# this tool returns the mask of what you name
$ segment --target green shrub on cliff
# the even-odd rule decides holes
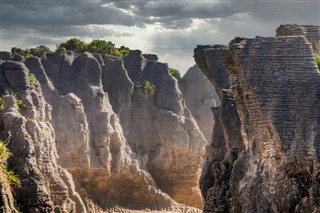
[[[19,54],[22,55],[26,58],[33,56],[41,57],[47,53],[51,53],[52,51],[47,47],[43,45],[40,45],[35,48],[27,49],[25,49],[14,47],[11,49],[12,56],[13,55]]]
[[[47,53],[52,53],[52,51],[50,50],[51,49],[43,45],[40,45],[33,49],[31,49],[31,54],[38,57],[41,57]]]
[[[115,47],[115,45],[113,42],[100,39],[95,39],[88,43],[76,38],[72,38],[64,42],[59,45],[58,46],[57,50],[61,49],[62,48],[79,53],[79,52],[100,53],[103,57],[107,55],[111,55],[121,57],[128,55],[128,54],[130,50],[128,47],[122,46],[119,48]]]
[[[129,54],[130,50],[128,47],[122,46],[119,48],[120,56],[122,57],[127,56]]]
[[[116,47],[115,49],[115,44],[109,41],[102,40],[98,39],[93,39],[87,46],[87,51],[93,53],[100,53],[103,57],[106,55],[111,55],[120,56],[120,53],[118,49]]]
[[[315,55],[314,58],[318,67],[319,71],[320,69],[320,55]]]
[[[3,104],[4,100],[3,102],[3,96],[0,96],[0,112],[3,108]]]
[[[75,38],[72,38],[68,40],[67,41],[60,44],[58,48],[58,49],[65,48],[66,50],[70,50],[76,52],[85,52],[87,49],[87,44],[83,41],[79,39]]]
[[[4,142],[5,141],[0,140],[0,169],[3,176],[0,176],[0,179],[5,179],[1,181],[6,181],[11,185],[20,186],[20,181],[17,175],[12,171],[8,168],[8,164],[7,162],[8,158],[12,156],[12,154],[7,148]]]
[[[28,77],[29,82],[32,84],[34,84],[36,82],[36,78],[34,74],[30,74]]]
[[[169,68],[169,73],[177,79],[181,78],[181,76],[179,70],[173,68]]]
[[[142,87],[143,92],[147,95],[153,96],[154,92],[155,94],[155,90],[156,90],[154,85],[149,81],[145,80],[140,86],[141,89]]]

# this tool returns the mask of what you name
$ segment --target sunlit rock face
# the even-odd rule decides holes
[[[280,36],[278,37],[257,37],[253,39],[237,38],[231,41],[229,46],[198,46],[195,50],[195,58],[198,65],[214,86],[221,100],[221,106],[214,109],[215,123],[211,145],[206,151],[206,162],[200,185],[205,199],[204,212],[316,212],[320,211],[319,200],[319,143],[319,98],[320,80],[319,71],[313,58],[314,50],[305,36]]]
[[[198,185],[201,169],[201,161],[206,142],[195,121],[186,106],[176,80],[169,74],[167,65],[157,61],[157,56],[149,54],[142,56],[141,51],[133,51],[125,58],[103,58],[98,54],[76,54],[69,52],[62,56],[55,54],[48,54],[44,57],[18,58],[13,62],[10,53],[1,53],[2,63],[0,71],[0,91],[4,96],[3,108],[0,112],[0,134],[10,141],[8,147],[14,155],[9,162],[21,179],[21,187],[14,189],[13,197],[22,212],[92,212],[145,211],[153,210],[163,212],[199,212],[203,206],[201,194]],[[13,202],[6,188],[1,184],[1,201],[6,203],[5,211],[11,211]],[[147,92],[143,86],[146,80],[156,87],[153,93]],[[31,74],[35,76],[34,80],[30,78]]]
[[[105,59],[105,67],[103,70],[103,85],[105,90],[108,94],[114,110],[120,118],[120,122],[123,129],[124,135],[133,151],[141,160],[141,164],[143,168],[149,171],[155,182],[160,189],[178,202],[192,207],[202,208],[202,199],[198,185],[201,169],[201,160],[206,142],[190,112],[186,107],[182,94],[179,89],[177,80],[169,74],[167,64],[158,62],[155,57],[148,55],[142,55],[140,51],[133,51],[127,56],[122,59],[108,58]],[[149,93],[144,87],[146,81],[150,82],[155,88],[154,93]]]
[[[3,107],[0,118],[1,122],[1,134],[7,142],[7,146],[14,156],[9,159],[9,164],[13,165],[14,171],[18,174],[21,181],[21,187],[14,187],[14,199],[15,207],[19,207],[20,211],[27,212],[62,212],[64,211],[71,212],[77,209],[81,212],[86,209],[78,193],[76,192],[71,175],[57,163],[57,154],[55,142],[54,131],[51,124],[51,107],[45,100],[42,94],[42,90],[39,82],[30,80],[30,73],[26,65],[20,62],[4,61],[2,64],[2,71],[1,88],[6,94],[3,98]]]

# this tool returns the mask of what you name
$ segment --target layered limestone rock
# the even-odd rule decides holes
[[[99,61],[99,55],[83,54],[75,57],[72,53],[63,57],[61,61],[55,59],[59,56],[53,55],[42,60],[43,67],[48,76],[53,79],[53,83],[57,88],[62,87],[59,91],[63,96],[59,97],[58,101],[50,103],[53,107],[53,125],[56,131],[56,140],[58,153],[60,157],[59,161],[63,167],[67,168],[73,175],[77,189],[82,197],[90,199],[91,201],[85,201],[87,206],[91,206],[90,202],[96,203],[101,209],[111,209],[117,206],[121,206],[130,209],[142,209],[146,208],[155,209],[174,210],[174,206],[179,206],[170,197],[159,190],[153,180],[149,173],[141,169],[139,160],[126,143],[118,117],[113,111],[107,96],[103,90],[101,81],[103,62]],[[53,93],[46,95],[49,101],[52,97]],[[60,80],[62,74],[63,81]]]
[[[14,156],[9,159],[9,164],[19,176],[21,182],[21,186],[14,189],[14,195],[15,202],[21,212],[75,212],[77,208],[81,213],[81,209],[85,208],[78,194],[74,188],[71,176],[68,172],[58,165],[55,144],[54,131],[50,123],[51,115],[51,107],[47,104],[42,95],[42,91],[38,82],[29,80],[29,71],[25,65],[20,62],[7,61],[1,63],[1,76],[1,89],[6,91],[7,95],[3,97],[3,108],[0,113],[1,127],[1,134],[5,136],[8,142],[7,146]]]
[[[169,82],[161,82],[166,86],[159,100],[178,111],[179,116],[166,110],[160,114],[158,108],[154,108],[165,124],[179,125],[177,132],[181,135],[185,134],[183,140],[175,142],[175,136],[167,136],[167,131],[161,123],[157,124],[163,143],[150,141],[150,145],[147,145],[150,159],[134,147],[130,147],[127,140],[134,144],[132,140],[138,134],[132,133],[132,138],[126,139],[118,117],[113,111],[108,95],[104,92],[102,82],[106,80],[102,73],[105,68],[105,63],[99,54],[92,55],[87,53],[76,55],[71,52],[64,55],[52,54],[42,58],[30,57],[23,62],[13,61],[10,54],[0,54],[1,58],[9,61],[1,61],[0,78],[0,93],[5,94],[3,108],[0,112],[0,131],[10,142],[8,147],[14,155],[9,162],[21,179],[21,187],[14,190],[14,199],[22,212],[112,212],[137,210],[141,211],[200,212],[195,208],[186,206],[185,203],[201,208],[201,196],[196,188],[199,177],[201,154],[204,148],[204,140],[190,114],[185,108],[175,80],[166,71]],[[141,121],[139,128],[129,126],[133,123],[126,123],[127,132],[142,129],[143,119],[138,112],[141,105],[153,105],[152,99],[138,88],[134,90],[138,99],[132,97],[134,87],[125,71],[113,76],[114,80],[126,82],[121,87],[113,90],[119,97],[119,103],[125,103],[129,105],[113,105],[119,110],[123,108],[123,112],[138,113],[131,117]],[[1,189],[1,201],[6,202],[5,211],[10,211],[12,201],[7,201],[8,191]],[[172,185],[173,191],[166,192],[166,181]],[[181,170],[194,172],[189,180],[188,173],[184,175]],[[156,62],[154,55],[147,55],[152,61]],[[180,159],[191,164],[179,164]],[[32,81],[31,73],[37,79]],[[149,139],[154,132],[147,134]],[[131,105],[131,97],[135,101]],[[170,100],[169,105],[164,99]],[[191,157],[193,151],[197,154]],[[154,150],[155,142],[158,147]],[[154,163],[151,158],[157,159]],[[174,180],[170,178],[182,178]],[[165,177],[167,171],[169,176]],[[147,144],[147,140],[142,141]]]
[[[104,90],[108,92],[109,97],[114,110],[119,116],[122,127],[126,138],[132,149],[140,158],[142,167],[149,171],[159,189],[165,192],[176,201],[193,207],[202,208],[202,200],[198,186],[201,160],[206,142],[190,112],[186,107],[176,79],[168,73],[168,65],[157,61],[157,57],[150,55],[142,55],[140,51],[131,51],[130,54],[122,59],[118,58],[106,58],[103,73],[103,82]],[[154,93],[147,88],[149,83],[155,86]]]
[[[205,212],[320,212],[319,149],[319,102],[320,76],[313,57],[313,51],[310,43],[304,36],[292,36],[290,37],[258,37],[254,39],[237,38],[230,42],[229,47],[220,45],[212,46],[198,46],[195,50],[195,58],[197,63],[213,84],[221,100],[221,107],[214,108],[215,124],[211,146],[207,149],[205,166],[201,182],[201,189],[205,199]]]
[[[311,43],[313,50],[315,54],[320,55],[320,26],[312,25],[292,25],[289,24],[285,25],[281,25],[277,28],[276,32],[276,36],[299,36],[297,35],[305,36],[310,43]]]
[[[189,69],[183,77],[183,79],[180,83],[180,87],[187,107],[196,121],[201,131],[204,135],[207,141],[211,141],[211,137],[212,131],[214,124],[214,119],[212,111],[212,107],[217,107],[221,105],[220,100],[214,88],[208,79],[201,71],[199,67],[196,65]]]

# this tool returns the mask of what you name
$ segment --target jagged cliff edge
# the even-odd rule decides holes
[[[201,169],[201,160],[206,142],[190,112],[186,107],[176,79],[169,74],[167,65],[159,62],[151,55],[144,55],[139,51],[133,51],[124,59],[108,57],[103,60],[100,55],[84,53],[79,55],[70,52],[66,55],[50,54],[43,58],[31,57],[27,59],[17,55],[13,60],[9,53],[1,52],[1,94],[5,93],[3,109],[0,114],[0,129],[3,136],[10,140],[8,147],[14,155],[9,162],[21,180],[21,187],[14,188],[14,200],[8,200],[5,193],[1,194],[1,201],[12,203],[2,208],[3,212],[11,212],[13,204],[23,212],[109,212],[127,209],[136,210],[154,210],[178,212],[199,212],[202,207],[202,199],[198,185]],[[147,95],[141,86],[146,80],[155,85],[155,95]],[[36,81],[29,80],[31,73],[36,77]]]
[[[320,169],[319,165],[320,155],[320,116],[319,112],[320,88],[320,76],[313,55],[319,54],[320,34],[320,26],[281,25],[277,30],[277,37],[257,37],[253,39],[236,38],[230,42],[229,46],[218,45],[212,46],[198,46],[195,50],[195,60],[205,75],[209,78],[216,90],[221,100],[221,106],[214,109],[215,123],[211,145],[206,152],[206,160],[200,186],[205,199],[204,212],[320,212]]]

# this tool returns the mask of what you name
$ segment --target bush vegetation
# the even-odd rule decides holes
[[[181,78],[181,74],[180,74],[179,70],[173,68],[169,68],[169,73],[177,79],[180,79]]]
[[[12,154],[7,148],[4,142],[5,141],[0,140],[0,169],[2,174],[3,172],[3,176],[0,176],[0,180],[2,177],[6,181],[11,185],[20,186],[20,181],[17,175],[12,171],[8,168],[8,164],[7,162],[8,158],[12,156]]]
[[[145,80],[140,86],[141,89],[142,87],[143,92],[147,95],[153,96],[154,92],[155,94],[155,90],[156,90],[154,85],[149,81]]]
[[[121,46],[120,48],[115,47],[115,44],[110,41],[103,40],[99,39],[95,39],[90,42],[91,43],[86,43],[83,41],[79,39],[75,38],[72,38],[67,41],[60,44],[57,49],[59,50],[59,49],[63,48],[67,50],[73,51],[77,53],[84,52],[96,53],[100,53],[103,57],[107,55],[111,55],[121,57],[128,55],[128,54],[130,50],[128,47]]]
[[[21,111],[21,110],[26,108],[26,106],[23,102],[21,98],[18,93],[14,93],[11,95],[15,98],[17,106],[18,106],[20,111]]]
[[[40,45],[35,48],[27,49],[23,49],[15,47],[14,46],[11,50],[12,55],[14,55],[18,54],[22,55],[26,58],[28,58],[32,56],[32,55],[34,56],[41,57],[47,53],[51,53],[52,51],[47,47],[43,45]]]
[[[57,49],[55,50],[61,58],[69,50],[78,53],[82,52],[99,53],[103,56],[110,55],[121,57],[127,56],[130,50],[128,47],[122,46],[119,48],[115,47],[115,44],[110,41],[103,40],[99,39],[94,39],[89,44],[77,38],[72,38],[64,42],[57,45]],[[41,57],[47,53],[53,53],[47,46],[41,45],[35,48],[25,49],[14,47],[11,50],[12,55],[18,54],[22,55],[26,58],[33,56]]]
[[[34,74],[30,74],[28,77],[30,83],[33,84],[36,82],[36,78]]]
[[[66,50],[70,50],[78,53],[81,52],[85,52],[87,48],[87,44],[83,41],[82,41],[79,39],[76,38],[72,38],[70,39],[65,42],[61,43],[58,47],[58,49],[61,48],[65,48]]]
[[[3,96],[0,96],[0,112],[3,108],[3,104],[4,100],[3,102]]]
[[[318,67],[319,71],[320,69],[320,55],[315,55],[314,58]]]

